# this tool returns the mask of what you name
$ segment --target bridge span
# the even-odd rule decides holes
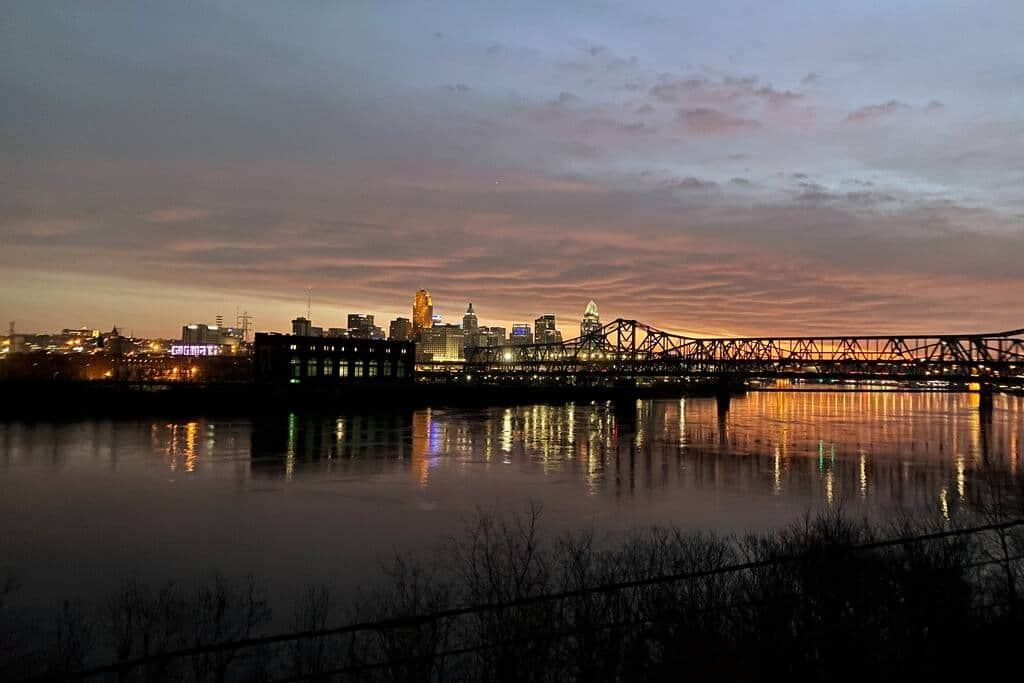
[[[565,382],[626,381],[642,378],[685,379],[723,379],[740,382],[750,379],[788,378],[943,382],[958,385],[977,382],[987,388],[1024,388],[1024,329],[995,333],[959,335],[907,335],[698,338],[671,334],[633,320],[617,319],[588,334],[557,343],[511,345],[467,348],[463,373],[489,381],[544,380]]]

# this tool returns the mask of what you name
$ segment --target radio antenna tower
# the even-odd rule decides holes
[[[248,343],[249,339],[249,333],[252,328],[253,318],[245,311],[238,315],[237,318],[236,327],[242,330],[243,336],[243,342]]]
[[[311,321],[311,295],[312,287],[307,286],[306,288],[307,308],[307,312],[306,319]]]

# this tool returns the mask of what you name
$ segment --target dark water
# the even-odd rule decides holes
[[[95,420],[56,424],[0,422],[0,569],[11,568],[23,584],[16,598],[25,606],[53,605],[61,595],[97,598],[132,572],[150,580],[199,578],[217,569],[233,576],[251,573],[274,592],[288,594],[313,581],[348,590],[377,578],[380,562],[398,551],[427,552],[445,535],[457,533],[473,510],[524,511],[531,500],[543,504],[543,523],[548,530],[591,528],[610,535],[652,522],[731,532],[782,525],[810,509],[838,505],[884,517],[905,508],[953,515],[979,498],[983,471],[1022,476],[1020,439],[1024,431],[1024,398],[998,396],[991,414],[979,413],[975,396],[965,394],[762,392],[734,399],[724,416],[712,399],[641,401],[629,406],[575,404],[332,415],[283,415],[275,419]]]

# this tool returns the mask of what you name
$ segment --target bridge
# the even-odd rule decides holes
[[[910,335],[699,338],[671,334],[633,320],[617,319],[585,335],[557,343],[549,343],[468,348],[464,371],[468,375],[496,381],[522,380],[585,383],[657,378],[670,379],[702,378],[740,381],[757,378],[789,378],[942,382],[958,385],[977,383],[986,388],[1024,388],[1024,329],[988,334],[956,335]]]

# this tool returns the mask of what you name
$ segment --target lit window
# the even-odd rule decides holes
[[[290,350],[297,350],[297,346],[296,344],[292,344],[291,346],[290,344]]]
[[[382,370],[383,376],[387,377],[391,376],[392,372],[392,364],[389,362],[382,362]]]
[[[353,373],[354,377],[363,377],[363,361],[358,360],[354,362],[354,371]]]
[[[314,358],[309,358],[307,364],[307,377],[312,377],[316,376],[317,372],[317,360]]]
[[[323,370],[323,375],[328,376],[332,376],[334,373],[334,365],[332,359],[324,359]]]
[[[378,373],[378,364],[376,363],[370,362],[366,365],[368,365],[368,373],[369,377],[376,377]]]
[[[347,362],[341,361],[338,367],[338,377],[349,377],[349,366]]]
[[[396,377],[401,378],[405,376],[405,365],[400,363],[396,367]]]
[[[300,359],[297,357],[292,357],[290,362],[291,364],[291,377],[296,378],[301,377],[301,370]]]

